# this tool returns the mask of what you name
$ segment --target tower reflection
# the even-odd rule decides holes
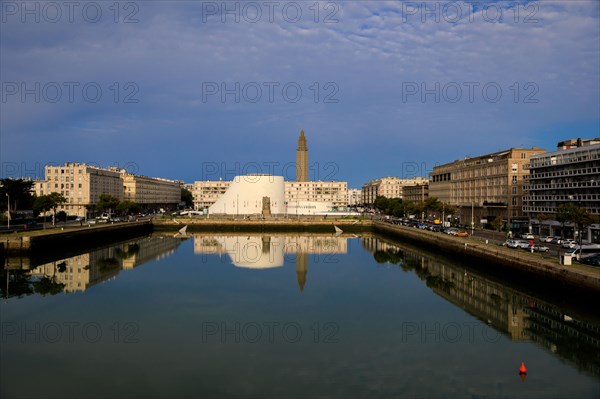
[[[267,269],[284,266],[285,260],[295,263],[298,287],[300,292],[304,291],[307,281],[309,259],[311,255],[319,256],[326,260],[328,256],[339,254],[348,254],[348,237],[325,234],[321,235],[313,234],[311,235],[272,235],[250,236],[226,235],[194,235],[194,254],[199,255],[213,254],[222,256],[226,255],[233,265],[237,267],[256,269]]]

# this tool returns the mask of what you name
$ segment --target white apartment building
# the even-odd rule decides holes
[[[208,208],[212,205],[226,192],[232,182],[220,180],[218,181],[195,181],[192,186],[192,192],[194,204],[194,208],[197,210],[201,210],[205,208]]]
[[[144,176],[140,176],[127,173],[122,173],[121,178],[122,176],[124,195],[124,199],[135,203],[139,205],[143,208],[151,206],[154,207],[170,207],[178,205],[181,200],[181,187],[182,183],[178,181],[161,178],[152,178]]]
[[[47,195],[53,192],[61,193],[68,201],[57,209],[57,211],[64,211],[69,215],[86,216],[86,209],[91,209],[99,200],[100,194],[109,194],[122,201],[124,199],[123,184],[120,171],[116,168],[102,168],[81,163],[67,163],[60,166],[45,166],[45,180],[36,181],[34,185],[36,196]]]
[[[130,200],[140,205],[144,208],[150,208],[176,206],[181,200],[180,182],[166,179],[133,175],[114,167],[108,168],[103,168],[82,163],[66,163],[60,166],[45,166],[45,179],[35,181],[34,189],[37,196],[46,195],[55,192],[62,194],[68,202],[57,208],[57,211],[64,211],[71,216],[92,217],[95,205],[99,202],[100,195],[107,194],[121,200]]]
[[[335,181],[304,181],[302,182],[285,182],[285,200],[287,203],[298,202],[324,202],[331,203],[335,208],[348,207],[348,193],[347,182]]]
[[[362,205],[362,190],[360,189],[348,189],[348,206],[358,206]]]
[[[362,200],[365,205],[373,205],[377,196],[383,196],[387,198],[403,198],[403,186],[413,186],[427,183],[429,179],[422,177],[415,177],[411,179],[401,179],[398,177],[384,177],[382,178],[374,179],[362,186]]]

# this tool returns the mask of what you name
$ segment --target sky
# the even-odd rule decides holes
[[[303,128],[308,139],[310,180],[342,180],[355,189],[371,179],[384,176],[427,176],[435,165],[515,147],[538,147],[553,151],[561,139],[600,137],[600,1],[551,1],[523,2],[277,1],[129,1],[25,2],[0,1],[0,176],[43,178],[44,166],[75,162],[124,168],[133,173],[186,181],[230,179],[241,173],[272,173],[293,181],[297,138]]]

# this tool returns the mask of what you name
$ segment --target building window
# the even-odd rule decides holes
[[[515,184],[517,183],[517,176],[512,176],[512,183]]]
[[[512,173],[517,173],[518,171],[518,165],[517,163],[513,163],[512,166]]]

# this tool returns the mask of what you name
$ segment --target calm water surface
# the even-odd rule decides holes
[[[600,398],[600,325],[598,314],[561,305],[512,287],[456,261],[375,236],[275,235],[198,235],[185,238],[155,235],[118,244],[24,270],[2,271],[0,390],[1,398],[186,397],[281,397],[516,398],[525,397]],[[527,376],[519,376],[521,361],[528,367]]]

